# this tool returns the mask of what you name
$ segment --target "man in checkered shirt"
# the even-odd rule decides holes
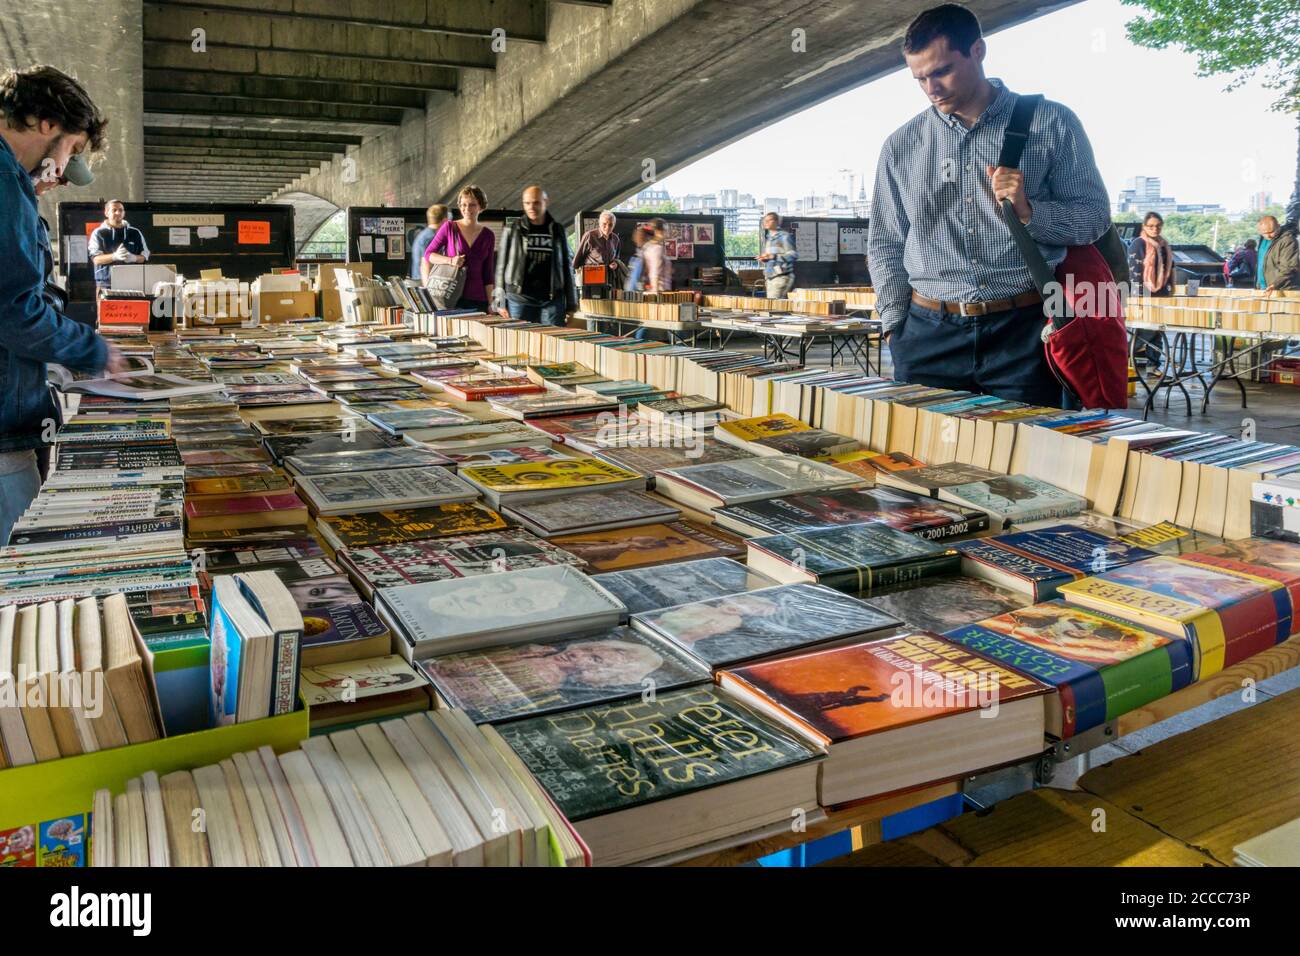
[[[875,179],[868,253],[877,306],[899,381],[993,394],[1001,398],[1051,406],[1062,405],[1062,389],[1047,365],[1041,335],[1045,322],[1042,300],[1001,216],[1000,199],[1007,198],[1053,268],[1063,260],[1067,247],[1095,242],[1110,226],[1109,200],[1086,135],[1077,117],[1066,107],[1045,99],[1035,112],[1019,169],[995,168],[1016,95],[984,74],[985,43],[976,15],[958,4],[945,4],[920,14],[909,27],[903,42],[905,62],[933,105],[889,136],[882,150]]]

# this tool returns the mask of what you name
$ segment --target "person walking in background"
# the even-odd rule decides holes
[[[1253,288],[1258,267],[1257,242],[1254,238],[1246,240],[1244,244],[1235,250],[1225,264],[1224,270],[1226,283],[1230,287]]]
[[[650,233],[641,250],[644,265],[645,291],[653,293],[657,292],[670,291],[672,287],[672,262],[668,259],[664,242],[666,222],[661,218],[656,218],[650,221]]]
[[[1082,124],[1072,110],[1046,99],[1035,108],[1019,169],[996,167],[1017,95],[983,72],[987,47],[976,15],[958,4],[945,4],[919,14],[908,27],[903,42],[904,61],[932,105],[892,134],[882,148],[875,181],[868,255],[880,320],[893,358],[895,379],[937,387],[984,392],[1005,399],[1058,407],[1066,398],[1046,359],[1041,335],[1047,321],[1042,298],[1002,216],[1001,201],[1006,199],[1053,269],[1065,259],[1066,247],[1093,243],[1110,227],[1110,201]]]
[[[411,243],[409,277],[423,283],[425,278],[424,257],[430,243],[449,214],[448,206],[440,204],[429,205],[426,211],[426,226],[417,232]]]
[[[548,212],[549,197],[540,186],[530,185],[524,189],[521,199],[524,215],[508,222],[504,231],[496,266],[493,305],[499,314],[505,317],[559,326],[565,325],[567,316],[577,310],[577,299],[570,251],[564,229]]]
[[[1258,288],[1268,291],[1300,289],[1300,251],[1295,233],[1282,227],[1275,216],[1265,215],[1259,219],[1257,226],[1261,239],[1258,257]]]
[[[446,218],[427,247],[421,280],[427,282],[429,267],[433,263],[449,264],[464,268],[466,273],[463,291],[453,308],[474,310],[487,313],[490,309],[496,265],[495,234],[478,219],[487,204],[485,193],[477,186],[467,185],[458,193],[457,204],[461,219]]]
[[[88,245],[88,253],[94,266],[96,288],[103,291],[111,287],[111,266],[115,264],[136,264],[146,262],[150,257],[150,251],[140,230],[130,225],[125,218],[125,206],[120,200],[110,200],[104,207],[105,221],[91,234]]]
[[[611,286],[620,287],[627,268],[619,258],[620,246],[620,237],[615,233],[616,219],[614,212],[607,210],[600,213],[597,227],[585,231],[579,240],[574,256],[574,271],[579,271],[585,266],[604,266],[608,270],[607,281]]]
[[[628,263],[628,272],[624,287],[625,291],[640,291],[643,285],[645,264],[643,252],[644,246],[653,236],[653,231],[643,226],[639,226],[633,231],[632,240],[635,251]]]
[[[35,66],[21,71],[9,70],[0,75],[0,262],[0,366],[6,377],[0,400],[0,545],[7,543],[12,527],[38,493],[40,480],[35,450],[47,444],[49,424],[59,419],[47,385],[46,362],[57,362],[73,370],[93,373],[126,371],[123,356],[92,329],[63,315],[45,294],[47,240],[40,224],[34,180],[54,183],[65,177],[74,156],[103,149],[107,120],[77,81],[50,66]]]
[[[794,268],[798,258],[792,233],[781,228],[781,216],[775,212],[768,212],[762,219],[763,247],[756,259],[763,264],[765,283],[765,294],[767,298],[786,299],[794,284]]]
[[[1162,235],[1163,217],[1152,210],[1144,217],[1141,233],[1130,242],[1128,249],[1130,275],[1138,279],[1142,296],[1171,296],[1174,288],[1174,267],[1172,249]],[[1150,369],[1158,370],[1164,365],[1163,335],[1159,330],[1135,330],[1135,358],[1141,357]]]

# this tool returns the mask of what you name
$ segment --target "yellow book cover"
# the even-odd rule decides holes
[[[483,487],[499,492],[526,489],[561,489],[614,483],[632,480],[642,480],[644,476],[593,457],[577,457],[568,459],[495,466],[481,466],[464,469],[461,475]]]
[[[799,431],[810,430],[811,426],[787,414],[778,413],[772,415],[721,422],[715,427],[743,441],[753,441]]]

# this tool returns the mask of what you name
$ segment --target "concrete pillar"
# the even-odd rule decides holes
[[[63,186],[41,198],[42,213],[56,230],[55,205],[61,201],[92,201],[117,197],[127,203],[144,200],[143,109],[143,47],[142,0],[92,0],[88,4],[61,0],[16,0],[6,4],[0,23],[0,64],[20,68],[39,63],[48,63],[77,78],[108,117],[107,146],[93,163],[97,181],[87,187]]]

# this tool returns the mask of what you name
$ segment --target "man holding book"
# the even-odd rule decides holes
[[[0,271],[0,546],[7,542],[13,524],[36,495],[40,482],[35,450],[47,443],[57,414],[46,384],[46,362],[56,362],[76,370],[94,373],[126,370],[121,355],[92,329],[61,314],[44,294],[45,235],[37,209],[36,181],[60,182],[76,156],[102,148],[107,121],[77,81],[50,66],[35,66],[22,71],[10,70],[0,76],[0,260],[6,267]]]
[[[893,357],[895,379],[931,386],[984,392],[1006,399],[1058,407],[1063,392],[1047,363],[1041,336],[1045,323],[1043,300],[1001,214],[1000,201],[1007,199],[1052,268],[1063,262],[1067,247],[1095,242],[1110,226],[1109,200],[1086,134],[1073,111],[1044,99],[1034,112],[1019,169],[996,166],[1017,97],[998,80],[984,77],[986,46],[975,14],[958,4],[946,4],[921,13],[909,26],[903,44],[904,60],[933,105],[888,137],[877,168],[868,254],[880,318]]]

